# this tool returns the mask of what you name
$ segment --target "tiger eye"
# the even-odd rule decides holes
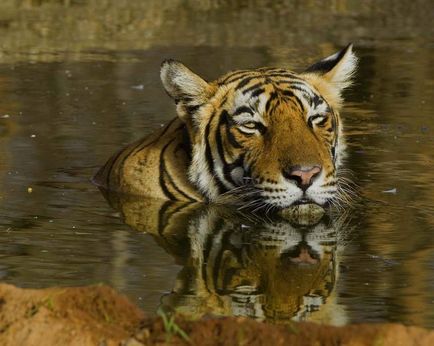
[[[254,122],[248,122],[241,125],[244,127],[250,129],[255,129],[257,126],[258,125]]]

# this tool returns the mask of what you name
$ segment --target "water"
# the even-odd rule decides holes
[[[400,322],[434,328],[434,173],[434,117],[433,88],[434,84],[432,30],[420,0],[419,9],[401,3],[385,22],[382,11],[347,2],[347,8],[334,8],[329,19],[315,6],[298,4],[298,31],[283,19],[272,25],[276,8],[270,7],[262,18],[253,4],[228,9],[225,4],[202,8],[200,14],[192,14],[184,8],[178,13],[172,9],[164,13],[164,21],[138,26],[133,4],[118,8],[105,7],[108,27],[89,36],[69,40],[68,29],[51,24],[51,17],[66,12],[74,19],[84,6],[93,9],[94,3],[85,1],[67,8],[53,4],[27,9],[29,18],[10,15],[8,27],[3,25],[0,85],[0,280],[23,287],[82,285],[104,282],[123,292],[151,315],[161,305],[197,316],[207,313],[244,315],[277,321],[293,318],[339,324],[358,322]],[[343,45],[353,39],[361,62],[355,85],[346,95],[346,105],[343,115],[348,142],[348,166],[360,187],[361,203],[346,215],[326,219],[314,226],[302,226],[283,220],[257,220],[219,208],[194,205],[163,205],[159,201],[111,199],[114,209],[88,180],[114,151],[159,127],[174,115],[174,106],[160,85],[158,71],[162,59],[174,56],[210,80],[231,69],[269,65],[293,66],[296,70]],[[252,21],[246,29],[236,25],[233,10],[239,10]],[[138,32],[131,30],[123,33],[111,29],[130,18]],[[323,20],[325,31],[312,30],[311,24]],[[33,30],[42,30],[43,41],[33,38]],[[22,40],[16,44],[14,31],[17,26]],[[261,18],[262,28],[255,30],[253,22]],[[159,13],[157,4],[147,16]],[[355,25],[355,13],[362,19]],[[179,32],[173,32],[178,21]]]

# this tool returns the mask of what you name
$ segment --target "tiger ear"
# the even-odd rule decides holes
[[[180,117],[184,118],[186,114],[191,113],[189,110],[195,109],[207,101],[212,94],[213,88],[206,81],[186,67],[186,66],[177,61],[169,59],[164,61],[161,65],[160,76],[164,87],[167,93],[174,99],[177,106],[177,110]]]
[[[312,74],[319,76],[324,80],[336,88],[338,93],[339,93],[345,88],[351,85],[353,75],[357,66],[357,58],[353,52],[353,45],[350,44],[340,51],[317,62],[305,70],[305,73]]]

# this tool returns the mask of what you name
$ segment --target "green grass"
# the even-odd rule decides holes
[[[176,324],[175,317],[174,315],[169,316],[168,314],[161,309],[160,308],[157,312],[157,313],[162,319],[164,328],[166,333],[167,342],[169,342],[173,336],[177,335],[181,337],[182,339],[188,343],[190,343],[190,339],[186,333],[181,327]]]

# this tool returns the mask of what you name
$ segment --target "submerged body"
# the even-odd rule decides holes
[[[146,196],[155,198],[186,201],[202,201],[203,197],[189,180],[187,175],[189,164],[191,160],[191,149],[188,139],[185,125],[179,118],[175,118],[163,128],[149,136],[133,143],[114,155],[100,170],[94,178],[98,185],[109,190],[128,194]]]
[[[342,160],[344,148],[339,110],[341,106],[341,91],[349,85],[356,61],[351,46],[313,65],[300,75],[282,68],[264,68],[232,72],[212,82],[208,83],[177,61],[167,61],[162,64],[161,77],[166,90],[176,103],[178,116],[162,129],[149,137],[139,140],[113,156],[97,174],[94,181],[108,190],[163,199],[239,203],[257,208],[282,209],[296,204],[313,203],[323,206],[339,198],[339,179],[338,170]]]

